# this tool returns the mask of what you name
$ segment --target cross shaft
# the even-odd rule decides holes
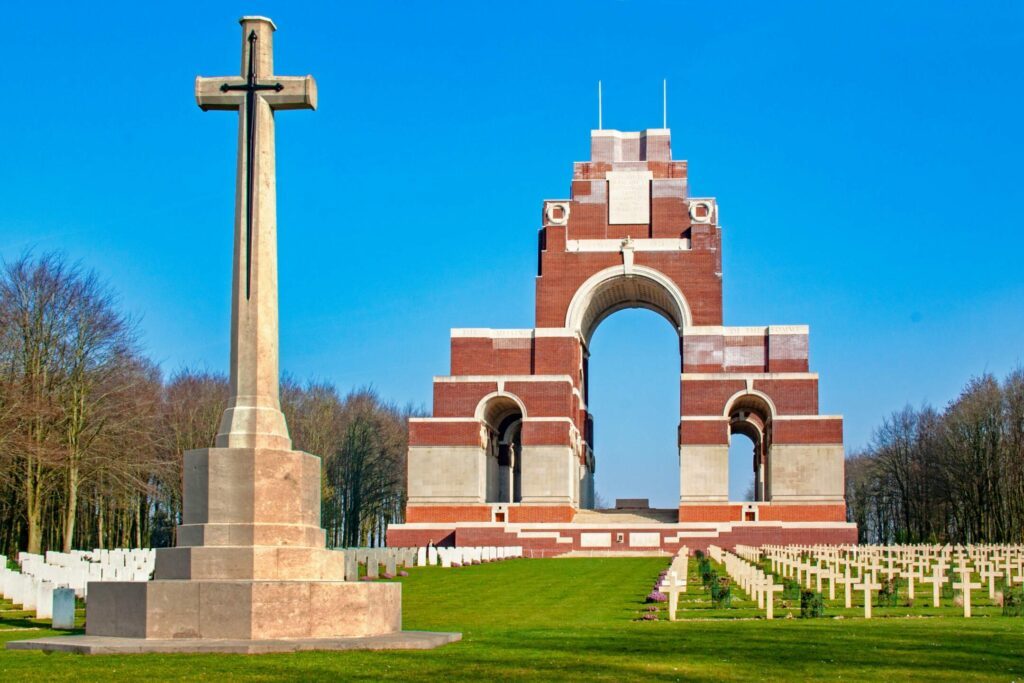
[[[220,110],[238,112],[239,128],[233,271],[231,368],[231,399],[218,431],[216,446],[223,447],[290,449],[291,443],[284,417],[280,410],[278,353],[276,183],[274,164],[275,110],[316,109],[316,85],[312,77],[286,77],[273,74],[273,23],[264,17],[243,17],[241,75],[195,79],[196,102],[203,111]]]

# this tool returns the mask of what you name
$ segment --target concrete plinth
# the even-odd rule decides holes
[[[259,654],[303,651],[358,650],[401,650],[430,649],[461,640],[461,633],[406,631],[385,635],[348,638],[310,638],[263,640],[201,639],[138,639],[83,635],[8,642],[6,648],[14,650],[40,650],[48,652],[66,652],[82,654],[205,653]]]

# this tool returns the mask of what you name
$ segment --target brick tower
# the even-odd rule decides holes
[[[722,308],[721,235],[716,200],[688,196],[686,161],[672,161],[669,129],[651,129],[641,132],[591,131],[591,160],[575,163],[569,200],[545,200],[539,234],[535,329],[452,329],[450,376],[435,377],[433,416],[410,420],[409,481],[406,523],[389,528],[390,544],[449,543],[507,543],[526,546],[539,555],[578,549],[628,550],[741,543],[856,542],[856,526],[845,522],[842,417],[818,415],[818,376],[809,371],[807,326],[725,327]],[[680,337],[679,515],[669,522],[632,520],[625,526],[613,516],[580,513],[594,506],[595,455],[593,421],[588,411],[588,347],[595,328],[610,314],[632,306],[651,309],[670,321]],[[755,502],[733,502],[728,500],[728,450],[731,433],[745,434],[754,442]]]

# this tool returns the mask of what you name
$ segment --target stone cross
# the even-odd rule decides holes
[[[195,98],[201,110],[231,110],[239,114],[231,331],[230,400],[216,437],[216,446],[230,448],[265,448],[290,450],[291,442],[279,399],[277,253],[275,149],[275,110],[316,109],[317,90],[313,77],[286,77],[274,75],[272,41],[275,24],[265,17],[243,16],[241,75],[195,79]]]
[[[836,586],[836,582],[839,575],[837,567],[827,565],[823,573],[825,578],[828,580],[829,590],[828,600],[835,600]]]
[[[765,595],[765,599],[766,619],[771,620],[774,618],[774,594],[784,592],[784,586],[774,584],[770,576],[768,578],[768,582],[764,589]]]
[[[908,579],[907,595],[909,600],[914,600],[915,596],[915,580],[922,580],[922,575],[915,564],[911,563],[902,570],[902,575]]]
[[[845,563],[844,575],[836,577],[836,581],[844,585],[845,608],[850,609],[852,606],[852,593],[851,589],[853,585],[857,580],[851,576],[851,562]]]
[[[946,583],[947,579],[945,575],[945,568],[941,560],[933,566],[931,576],[922,576],[921,583],[932,583],[933,607],[940,607],[940,592],[942,584]]]
[[[857,590],[863,591],[864,595],[864,615],[865,619],[872,619],[872,591],[881,589],[882,585],[876,581],[874,573],[862,574],[862,582],[853,587]]]
[[[971,593],[972,589],[981,588],[983,584],[971,582],[971,570],[965,563],[961,562],[955,571],[960,575],[960,581],[953,584],[953,588],[961,591],[962,597],[964,618],[971,618]]]
[[[995,562],[986,562],[980,567],[979,572],[980,578],[983,580],[987,579],[989,598],[995,600],[995,579],[1004,576],[1003,572],[999,570]]]
[[[668,574],[667,580],[662,583],[661,587],[661,591],[667,594],[669,598],[668,612],[670,621],[675,621],[677,611],[679,594],[685,592],[686,588],[685,582],[679,581],[677,572],[673,571]]]

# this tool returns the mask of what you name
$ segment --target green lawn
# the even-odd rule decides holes
[[[856,618],[857,608],[837,619],[763,621],[742,594],[736,594],[732,610],[712,610],[697,584],[680,600],[686,622],[638,621],[645,608],[642,601],[666,561],[658,558],[519,560],[458,569],[415,568],[403,582],[405,628],[462,631],[464,641],[432,651],[320,653],[251,656],[229,655],[186,655],[84,656],[3,651],[0,655],[0,680],[110,679],[226,679],[305,680],[329,678],[349,680],[492,680],[513,678],[611,680],[637,679],[670,680],[682,679],[715,680],[842,678],[847,679],[1024,680],[1024,618],[999,617],[991,607],[972,620],[952,617],[933,618],[922,607],[876,609],[876,620]],[[0,642],[53,634],[49,631],[2,630],[36,626],[13,611],[0,614]],[[799,613],[799,607],[777,609],[776,614]]]

